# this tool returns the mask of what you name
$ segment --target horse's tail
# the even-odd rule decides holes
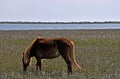
[[[80,69],[82,69],[82,67],[80,67],[80,65],[76,62],[75,57],[75,47],[73,41],[71,41],[71,45],[70,52],[70,58],[72,65],[74,65]]]

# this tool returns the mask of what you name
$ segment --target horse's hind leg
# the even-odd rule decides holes
[[[61,54],[66,63],[68,67],[68,74],[71,73],[72,73],[72,68],[70,60],[68,55],[66,54]]]

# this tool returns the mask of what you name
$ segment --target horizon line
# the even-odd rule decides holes
[[[34,21],[1,21],[0,24],[110,24],[111,23],[116,24],[120,24],[120,21],[78,21],[80,22],[76,21],[75,23],[75,21],[71,22],[73,21],[69,22],[71,21],[67,22],[62,21],[64,22],[56,22],[58,21],[54,22],[48,22]]]

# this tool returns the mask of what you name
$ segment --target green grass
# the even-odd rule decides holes
[[[0,32],[0,75],[0,79],[119,79],[120,77],[120,32],[119,30],[89,30],[81,31],[83,30],[80,30],[76,31],[31,31],[24,31],[20,32],[16,31],[10,32],[9,31],[5,32]],[[44,37],[66,37],[74,41],[75,45],[76,53],[76,59],[79,64],[86,70],[82,71],[74,71],[72,75],[67,75],[67,67],[62,57],[54,58],[56,59],[43,60],[42,63],[42,71],[36,72],[35,70],[35,66],[36,62],[35,57],[33,60],[32,67],[28,67],[28,69],[27,73],[24,74],[22,71],[22,64],[21,57],[22,59],[22,54],[24,50],[32,41],[35,37],[43,34]]]

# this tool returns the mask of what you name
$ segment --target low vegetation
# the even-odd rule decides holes
[[[120,30],[46,30],[42,31],[0,31],[0,79],[119,79],[120,77]],[[36,62],[35,58],[33,59],[32,66],[27,69],[29,70],[25,73],[23,73],[22,68],[22,64],[21,57],[22,59],[22,54],[26,47],[31,43],[33,39],[37,37],[37,36],[48,37],[52,38],[55,37],[66,37],[74,41],[76,49],[75,54],[76,52],[76,58],[77,62],[86,70],[77,70],[75,71],[70,75],[67,74],[67,67],[62,57],[54,58],[56,59],[43,60],[42,63],[42,71],[36,72],[35,70],[35,66]]]

